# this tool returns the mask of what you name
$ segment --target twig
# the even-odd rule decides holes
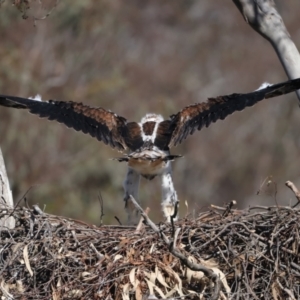
[[[37,185],[32,185],[34,186],[30,186],[20,199],[18,200],[14,207],[14,209],[12,213],[14,212],[14,211],[18,206],[23,199],[25,200],[26,199],[26,195],[30,192],[31,189]]]
[[[122,224],[118,217],[117,216],[113,217],[116,219],[119,224],[119,225],[123,225]]]
[[[144,218],[142,217],[141,217],[135,231],[137,233],[139,233],[143,227],[143,222]],[[145,214],[146,214],[148,215],[150,211],[150,209],[148,206],[145,210]]]
[[[171,216],[170,217],[172,229],[172,235],[174,238],[175,231],[174,220],[176,217],[178,213],[179,202],[176,202],[175,205],[175,207],[173,215]]]
[[[260,187],[256,193],[256,195],[259,195],[261,192],[262,188],[268,179],[268,181],[272,178],[269,176],[267,176],[263,181],[260,186]]]
[[[288,288],[283,287],[278,278],[277,277],[276,282],[280,288],[284,291],[289,295],[289,299],[293,300],[297,300],[296,299],[294,295],[291,290],[287,289]]]
[[[16,209],[19,205],[22,200],[24,199],[25,203],[27,203],[27,201],[26,196],[33,187],[35,187],[35,185],[34,185],[30,187],[25,193],[17,202],[14,207],[12,211],[7,218],[7,219],[11,217],[11,215],[12,217]]]
[[[72,234],[74,241],[75,239],[76,245],[76,246],[80,246],[80,242],[78,240],[76,236],[75,230],[71,230],[71,234]]]
[[[105,258],[103,257],[105,256],[98,252],[98,251],[92,242],[91,244],[90,242],[90,246],[96,254],[99,260],[102,260],[100,259]]]
[[[291,207],[293,207],[293,208],[297,206],[300,202],[300,193],[296,186],[295,186],[293,182],[289,181],[288,181],[284,184],[293,191],[296,197],[297,201],[297,203]]]
[[[222,215],[223,218],[227,217],[231,210],[233,206],[237,204],[236,200],[232,200],[226,207],[226,209]]]
[[[173,248],[175,248],[177,243],[178,236],[181,229],[179,228],[177,228],[174,235],[173,242]]]
[[[227,210],[226,209],[226,208],[212,204],[209,206],[213,209],[217,209],[223,211]]]
[[[102,226],[103,222],[104,210],[104,203],[103,198],[101,192],[99,192],[98,198],[100,205],[100,225],[98,226]]]

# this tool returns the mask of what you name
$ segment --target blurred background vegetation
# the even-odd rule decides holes
[[[248,92],[258,88],[265,81],[275,83],[288,80],[271,45],[250,28],[244,21],[232,1],[212,0],[132,0],[128,1],[116,0],[60,0],[49,16],[43,20],[34,21],[33,16],[41,18],[55,6],[56,1],[32,1],[25,21],[20,12],[7,0],[0,7],[0,93],[27,97],[41,94],[43,99],[73,100],[109,109],[129,119],[138,121],[146,112],[157,112],[167,117],[189,104],[204,101],[209,97],[236,92]],[[285,204],[295,200],[283,182],[291,180],[300,187],[300,123],[298,102],[295,93],[287,96],[265,101],[197,133],[172,152],[185,155],[173,165],[175,186],[181,201],[181,216],[186,214],[185,199],[189,206],[189,211],[194,213],[213,204],[221,205],[233,199],[237,200],[239,208],[257,204]],[[0,145],[3,151],[14,196],[15,202],[32,186],[27,196],[29,204],[37,203],[48,212],[80,219],[99,224],[100,208],[98,198],[100,191],[104,200],[104,223],[115,224],[114,216],[125,222],[122,184],[126,171],[126,166],[108,159],[120,155],[115,151],[84,134],[70,130],[60,124],[39,119],[22,111],[0,108]],[[278,8],[296,45],[300,47],[300,2],[295,0],[277,2]],[[150,215],[156,221],[162,220],[160,209],[160,179],[150,181],[142,180],[140,194],[143,207],[150,206]],[[272,176],[273,183],[269,187],[263,186],[260,195],[256,194],[267,176]]]

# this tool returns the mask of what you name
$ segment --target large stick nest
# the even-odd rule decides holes
[[[0,293],[1,299],[133,299],[209,299],[213,297],[219,299],[297,299],[299,295],[300,279],[299,236],[300,213],[298,208],[273,206],[269,207],[252,208],[242,211],[234,210],[226,211],[227,216],[215,210],[201,213],[195,218],[186,218],[175,223],[174,227],[170,224],[158,224],[160,234],[147,225],[137,231],[134,227],[116,226],[104,226],[98,227],[62,217],[47,214],[40,211],[35,207],[31,209],[19,207],[13,210],[1,210],[0,218],[13,215],[16,221],[16,229],[1,229],[0,250]],[[169,252],[173,246],[193,264],[198,264],[211,270],[221,281],[221,291],[217,292],[217,297],[213,295],[216,284],[201,272],[193,271],[181,260]],[[163,239],[161,232],[172,241],[168,246]]]

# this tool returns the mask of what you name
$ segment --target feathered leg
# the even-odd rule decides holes
[[[162,175],[162,209],[164,214],[167,219],[168,222],[170,222],[170,217],[174,214],[175,210],[175,206],[178,201],[177,194],[174,188],[174,187],[171,174],[171,164],[167,169]],[[178,218],[178,211],[177,214],[174,218],[175,222]]]
[[[131,168],[128,168],[127,174],[123,184],[124,190],[124,194],[125,208],[127,212],[128,216],[128,224],[136,224],[138,221],[139,214],[137,210],[135,208],[131,200],[130,199],[130,195],[133,196],[136,201],[139,202],[138,197],[138,193],[140,181],[140,177],[139,173],[138,173]]]

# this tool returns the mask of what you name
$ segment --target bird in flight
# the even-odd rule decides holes
[[[290,93],[300,89],[300,78],[281,83],[265,86],[253,92],[242,94],[234,94],[210,98],[205,102],[189,105],[177,113],[172,115],[165,121],[161,115],[155,114],[147,114],[138,122],[129,122],[123,117],[103,108],[90,107],[84,104],[70,101],[66,102],[53,100],[45,101],[4,95],[0,95],[0,105],[20,109],[27,109],[31,113],[50,120],[55,120],[66,125],[66,126],[90,135],[118,150],[123,152],[123,156],[115,159],[121,162],[126,162],[128,167],[127,173],[124,183],[124,199],[129,223],[136,223],[139,214],[131,201],[130,195],[138,201],[138,193],[140,178],[142,176],[150,180],[157,176],[161,176],[162,192],[162,211],[169,222],[171,218],[177,219],[176,208],[179,201],[173,183],[171,171],[171,162],[180,156],[171,154],[170,150],[196,131],[208,126],[218,120],[223,120],[229,115],[235,112],[251,106],[262,100]]]

